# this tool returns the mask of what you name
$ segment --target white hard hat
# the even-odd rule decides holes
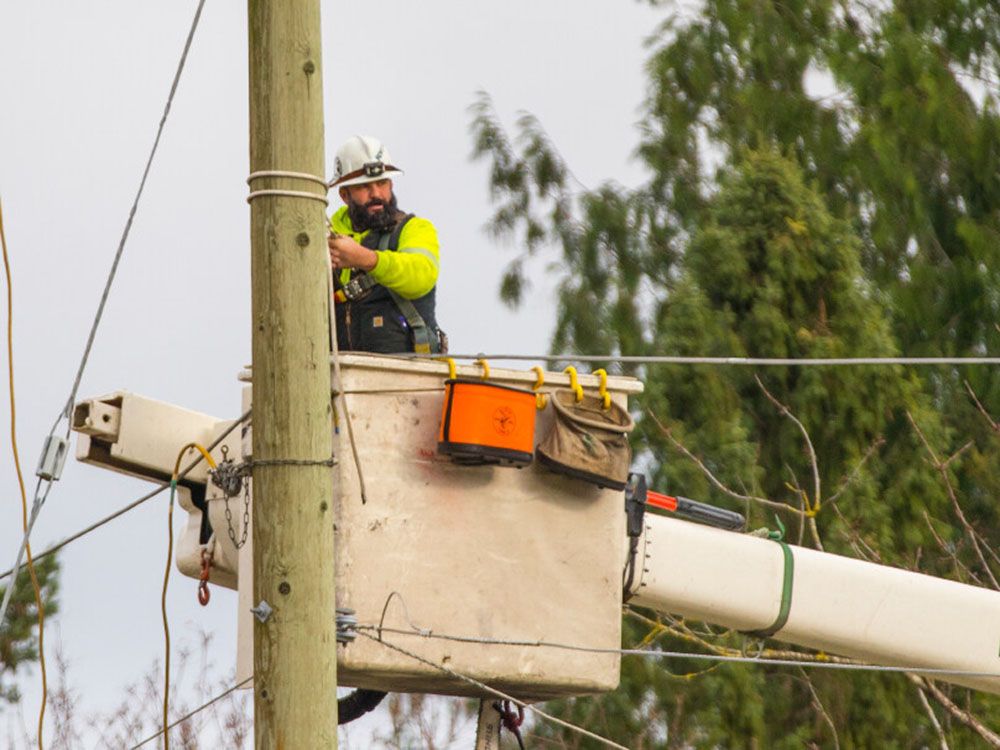
[[[356,135],[347,140],[338,150],[335,159],[335,172],[329,183],[329,187],[343,187],[374,182],[399,174],[403,171],[392,165],[388,151],[378,139],[368,136]]]

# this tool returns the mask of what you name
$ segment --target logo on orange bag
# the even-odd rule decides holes
[[[496,409],[493,414],[493,425],[496,432],[502,435],[510,435],[516,429],[516,420],[514,412],[509,406],[503,406]]]

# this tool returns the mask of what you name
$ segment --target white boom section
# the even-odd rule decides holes
[[[1000,675],[1000,592],[800,547],[789,547],[793,558],[790,609],[784,626],[774,635],[776,639],[882,665],[909,666]],[[640,552],[634,604],[743,631],[762,630],[774,624],[780,612],[786,565],[782,546],[774,541],[647,513]],[[1000,695],[1000,677],[930,674],[933,678]]]

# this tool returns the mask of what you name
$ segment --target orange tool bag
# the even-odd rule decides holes
[[[533,457],[536,407],[536,398],[532,391],[491,383],[476,379],[453,378],[445,381],[445,397],[438,440],[438,451],[451,457],[454,462],[468,465],[497,464],[521,467],[531,463]]]

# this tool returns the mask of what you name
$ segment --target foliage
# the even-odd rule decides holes
[[[19,700],[20,694],[15,684],[6,682],[5,678],[12,678],[18,670],[38,660],[38,613],[33,586],[26,567],[22,567],[12,594],[5,621],[0,624],[0,704]],[[59,564],[54,554],[35,561],[34,566],[42,596],[45,616],[50,617],[58,611],[58,582]],[[0,586],[0,601],[5,596],[6,586]]]
[[[997,350],[1000,277],[1000,124],[997,108],[1000,11],[984,0],[864,2],[708,0],[686,18],[674,14],[651,38],[650,87],[637,153],[651,176],[635,190],[610,182],[591,190],[581,187],[538,121],[525,114],[511,141],[483,94],[473,109],[474,154],[491,162],[490,186],[497,208],[490,230],[524,248],[509,266],[500,295],[513,305],[526,293],[529,266],[556,248],[560,281],[554,352],[794,358],[975,355]],[[781,367],[751,369],[686,366],[618,367],[644,378],[647,390],[638,404],[638,445],[658,487],[745,510],[755,525],[770,524],[776,507],[789,523],[792,541],[999,589],[996,459],[1000,458],[1000,380],[995,368]],[[626,662],[620,690],[597,701],[570,701],[556,707],[564,715],[631,747],[847,747],[999,744],[986,728],[1000,722],[1000,704],[992,697],[893,676],[809,674],[722,667],[692,679],[672,679],[656,664]],[[627,642],[646,640],[664,649],[697,646],[718,653],[739,653],[741,638],[635,612],[626,623]],[[564,747],[590,747],[560,730],[536,725],[535,732]]]
[[[213,660],[214,648],[211,635],[203,631],[196,636],[194,646],[184,641],[178,647],[171,685],[170,713],[172,717],[191,716],[170,731],[171,746],[188,750],[223,747],[233,750],[252,746],[252,694],[250,690],[238,690],[224,694],[234,683],[233,676],[218,678]],[[71,664],[58,644],[53,650],[55,669],[50,672],[49,716],[52,724],[51,747],[57,749],[88,747],[101,748],[133,747],[157,734],[162,728],[163,675],[161,666],[155,662],[133,682],[124,687],[122,700],[108,711],[91,715],[81,714],[79,690],[73,684]],[[34,748],[38,740],[23,729],[20,737],[11,732],[4,747],[13,750]],[[150,741],[147,747],[161,747],[162,741]]]

